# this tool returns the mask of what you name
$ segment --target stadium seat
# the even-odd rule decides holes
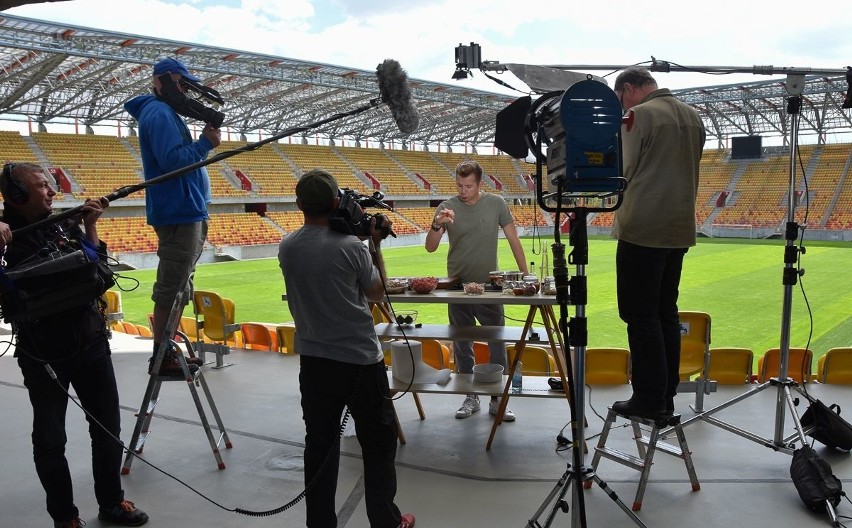
[[[123,320],[123,314],[121,300],[121,292],[116,290],[108,290],[101,295],[107,306],[107,320],[112,321]]]
[[[422,346],[422,361],[438,370],[450,368],[450,352],[447,346],[434,339],[420,339]]]
[[[279,350],[281,353],[288,354],[293,354],[297,353],[295,345],[295,323],[284,323],[276,326],[276,331],[278,336]]]
[[[679,317],[681,332],[681,352],[679,373],[681,381],[688,381],[694,376],[705,371],[708,363],[711,338],[711,319],[709,314],[703,312],[681,311]]]
[[[539,346],[526,344],[524,348],[523,354],[521,358],[521,372],[526,375],[549,376],[553,375],[557,372],[555,359],[550,354],[547,349]],[[509,345],[507,348],[507,369],[513,363],[516,353],[515,345]]]
[[[273,351],[277,349],[277,343],[273,343],[272,337],[269,330],[265,325],[258,323],[243,323],[239,326],[243,338],[244,348],[250,350],[256,350]]]
[[[787,366],[787,377],[799,383],[807,382],[811,379],[812,365],[812,361],[813,355],[811,350],[802,348],[796,348],[790,347],[789,350]],[[758,362],[759,381],[762,383],[774,377],[780,377],[780,365],[781,359],[780,348],[770,348]]]
[[[585,364],[585,384],[625,384],[629,382],[630,374],[630,351],[625,348],[591,347],[586,349]]]
[[[710,351],[710,357],[707,375],[708,379],[715,381],[721,384],[735,384],[750,383],[752,375],[753,355],[752,350],[746,348],[728,347],[724,348],[712,348]]]
[[[223,299],[219,294],[210,291],[196,290],[193,295],[193,303],[197,330],[203,330],[205,336],[210,339],[212,343],[197,342],[197,346],[200,356],[204,359],[204,353],[208,351],[214,352],[216,356],[216,368],[224,368],[223,356],[230,353],[229,342],[233,341],[240,324],[234,324],[235,312],[234,302],[229,299]]]
[[[839,347],[831,349],[824,355],[819,358],[818,363],[818,380],[823,383],[852,384],[852,347]]]

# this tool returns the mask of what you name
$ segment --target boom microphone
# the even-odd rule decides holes
[[[377,68],[376,73],[382,101],[387,104],[400,131],[407,135],[416,131],[419,125],[419,115],[411,100],[411,93],[406,72],[401,67],[398,61],[391,59],[385,59]]]

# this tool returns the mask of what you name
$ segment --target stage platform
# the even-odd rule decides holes
[[[151,515],[150,527],[304,527],[304,503],[271,517],[251,517],[228,511],[237,508],[254,511],[273,510],[297,496],[303,489],[302,459],[304,436],[298,393],[298,357],[269,352],[234,350],[227,359],[234,365],[220,370],[203,368],[234,448],[222,452],[226,469],[218,470],[185,382],[165,383],[143,454],[145,459],[196,489],[192,491],[137,459],[128,475],[122,477],[127,497]],[[464,421],[453,417],[463,398],[457,395],[421,394],[427,419],[420,421],[411,395],[403,395],[395,404],[408,442],[397,450],[398,504],[403,511],[416,514],[418,528],[490,527],[525,527],[566,469],[572,452],[558,449],[557,434],[569,435],[567,405],[559,398],[516,398],[509,401],[518,421],[501,425],[490,452],[484,448],[492,422],[486,408]],[[648,527],[677,528],[692,526],[719,528],[749,524],[764,526],[829,526],[827,515],[810,513],[801,501],[788,473],[792,457],[699,420],[684,428],[702,489],[693,492],[682,460],[658,452],[638,516]],[[0,526],[51,527],[31,458],[31,411],[20,372],[10,352],[0,359],[0,464],[4,476],[0,501]],[[122,406],[122,439],[128,443],[148,378],[146,370],[151,340],[118,334],[113,339],[114,359]],[[89,527],[101,526],[93,497],[87,425],[79,408],[69,405],[67,454],[74,478],[76,501]],[[360,449],[355,437],[343,437],[338,493],[339,528],[367,528]],[[773,386],[715,415],[770,440],[774,434],[777,391]],[[588,448],[595,446],[609,403],[630,396],[629,385],[586,388]],[[634,526],[631,520],[599,487],[585,491],[588,527]],[[596,472],[630,507],[637,487],[639,472],[605,459]],[[828,461],[848,492],[852,487],[851,456],[816,445],[817,452]],[[852,386],[810,385],[809,392],[827,403],[839,403],[846,411],[852,398]],[[748,390],[749,386],[722,386],[704,400],[708,410]],[[628,427],[612,430],[609,445],[633,453],[636,449]],[[695,394],[679,394],[675,405],[685,421],[695,414],[689,409]],[[572,527],[571,515],[557,511],[552,527]],[[852,504],[842,502],[837,513],[852,516]],[[787,431],[793,432],[787,412]]]

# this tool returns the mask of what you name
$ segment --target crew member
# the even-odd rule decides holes
[[[394,502],[397,484],[395,466],[398,429],[390,394],[383,353],[375,331],[369,302],[379,302],[384,296],[384,267],[380,247],[384,230],[376,227],[376,218],[371,219],[369,240],[374,250],[373,255],[358,237],[337,232],[330,228],[330,217],[339,205],[338,184],[327,171],[315,169],[302,176],[296,186],[296,203],[304,216],[304,226],[283,237],[279,249],[279,261],[284,277],[289,308],[296,326],[296,347],[299,351],[301,402],[306,429],[304,458],[308,528],[332,528],[337,526],[335,499],[339,461],[340,419],[345,406],[350,410],[363,457],[366,512],[372,528],[413,528],[415,520],[412,514],[401,514]],[[386,229],[390,231],[391,221],[386,218]]]
[[[85,525],[74,502],[71,477],[65,454],[66,435],[65,422],[69,386],[73,386],[80,403],[87,413],[91,446],[95,496],[99,507],[98,519],[125,526],[139,526],[148,522],[148,515],[125,498],[120,481],[121,456],[119,399],[109,345],[105,314],[106,302],[93,298],[66,310],[34,320],[13,321],[13,330],[17,337],[15,355],[18,359],[33,410],[33,456],[37,473],[46,494],[46,507],[57,528],[75,528]],[[81,215],[85,233],[79,226],[79,220],[64,220],[35,229],[13,239],[5,226],[0,227],[0,237],[6,245],[4,257],[9,269],[37,255],[47,247],[80,244],[84,238],[97,248],[100,255],[106,255],[106,247],[98,238],[96,223],[108,201],[89,199],[83,205]],[[55,193],[41,167],[31,163],[7,163],[0,174],[0,187],[4,200],[3,222],[15,230],[45,219],[52,213],[52,201]]]
[[[211,200],[210,185],[207,170],[203,167],[146,188],[146,209],[147,221],[155,230],[158,240],[157,254],[159,261],[152,297],[154,303],[152,331],[154,338],[154,353],[150,361],[149,373],[153,367],[156,353],[162,339],[173,339],[180,317],[176,317],[172,328],[165,328],[177,297],[182,292],[181,304],[177,308],[182,311],[190,299],[193,274],[207,235],[207,205]],[[157,62],[153,70],[152,87],[153,95],[138,96],[125,103],[125,108],[139,123],[139,143],[145,179],[149,180],[205,159],[209,152],[220,144],[220,130],[207,123],[198,139],[194,142],[186,124],[165,100],[164,83],[168,82],[183,94],[184,90],[181,80],[200,81],[180,62],[170,57]],[[170,350],[164,357],[159,375],[183,376],[176,350]],[[200,358],[186,358],[194,368],[201,364]]]
[[[617,402],[611,408],[619,414],[649,417],[674,413],[674,398],[679,381],[680,345],[681,338],[677,303],[683,260],[688,248],[696,244],[695,206],[699,180],[699,165],[706,136],[702,121],[695,110],[675,98],[667,88],[660,89],[648,70],[636,67],[625,69],[615,80],[614,89],[624,108],[633,113],[632,124],[623,125],[622,134],[624,175],[628,182],[621,207],[615,211],[612,236],[618,240],[616,258],[618,313],[627,326],[628,341],[631,353],[633,394],[629,400]]]

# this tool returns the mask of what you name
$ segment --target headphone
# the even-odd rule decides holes
[[[6,199],[15,204],[21,205],[26,203],[29,199],[29,191],[28,187],[14,176],[15,163],[6,163],[3,167],[0,180],[0,189]]]

